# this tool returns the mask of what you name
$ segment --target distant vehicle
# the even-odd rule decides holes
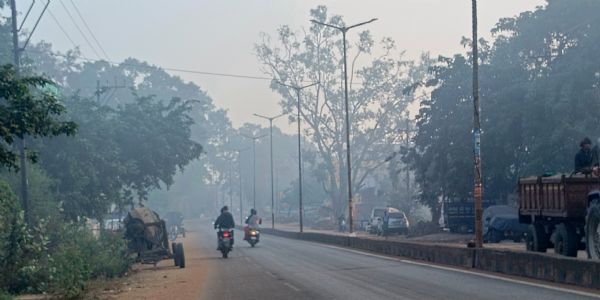
[[[248,233],[247,242],[252,246],[250,247],[255,247],[255,246],[260,240],[260,231],[257,229],[248,229]]]
[[[485,209],[483,213],[483,230],[484,242],[491,243],[498,243],[503,240],[509,239],[515,242],[521,242],[525,237],[528,230],[527,225],[519,223],[518,209],[517,207],[513,207],[506,205],[494,205]]]
[[[452,199],[444,201],[443,205],[445,226],[453,233],[469,233],[474,231],[475,216],[474,211],[474,204],[473,199]],[[488,207],[494,204],[494,202],[483,200],[483,207],[484,211]]]
[[[221,251],[223,259],[224,258],[228,258],[229,251],[230,252],[233,248],[233,229],[218,229],[218,250]]]
[[[370,233],[386,236],[392,234],[404,234],[408,233],[409,223],[405,213],[395,208],[389,207],[374,207],[371,213],[371,216],[368,227]],[[385,220],[387,216],[387,225]]]
[[[184,227],[183,222],[184,218],[182,212],[170,211],[165,214],[165,220],[168,232],[169,232],[169,239],[173,241],[179,236],[185,237],[186,232]]]
[[[528,225],[529,231],[526,239],[527,251],[546,252],[548,248],[554,247],[554,252],[566,256],[576,256],[578,251],[587,249],[588,257],[595,259],[600,259],[600,201],[600,178],[589,174],[561,174],[550,176],[527,177],[519,180],[519,218],[520,222]]]

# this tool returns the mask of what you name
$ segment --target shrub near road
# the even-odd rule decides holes
[[[2,216],[0,222],[0,289],[12,293],[49,293],[68,298],[79,297],[84,290],[88,281],[95,278],[109,278],[121,275],[127,271],[131,262],[128,258],[126,245],[121,236],[107,232],[103,232],[97,237],[93,235],[92,230],[82,223],[65,222],[58,215],[48,219],[53,221],[41,220],[38,225],[27,228],[23,221],[23,212],[16,204],[16,198],[10,187],[6,183],[0,182],[0,212]]]

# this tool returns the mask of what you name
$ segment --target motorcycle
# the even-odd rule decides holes
[[[218,250],[220,250],[223,258],[228,258],[228,255],[231,250],[232,252],[233,244],[233,229],[219,229],[218,234],[219,243],[218,244]]]
[[[260,231],[257,229],[248,229],[248,234],[246,239],[249,244],[252,246],[250,247],[255,247],[255,245],[259,242],[260,238]]]

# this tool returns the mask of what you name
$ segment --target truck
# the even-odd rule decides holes
[[[443,202],[443,211],[444,225],[451,233],[465,233],[474,232],[475,217],[474,208],[474,202],[472,198],[455,198],[451,199],[448,199]],[[484,200],[482,204],[484,210],[496,202]]]
[[[546,252],[548,248],[554,248],[554,252],[561,255],[573,257],[577,256],[578,250],[587,250],[588,257],[594,259],[600,259],[600,177],[589,174],[561,174],[521,178],[518,183],[519,205],[519,222],[529,225],[526,240],[527,251]]]

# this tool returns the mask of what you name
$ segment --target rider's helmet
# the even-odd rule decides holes
[[[252,214],[250,215],[256,215],[257,213],[258,212],[254,209],[251,209],[250,213]]]
[[[226,211],[228,211],[228,206],[226,205],[222,207],[221,212],[222,213]]]

